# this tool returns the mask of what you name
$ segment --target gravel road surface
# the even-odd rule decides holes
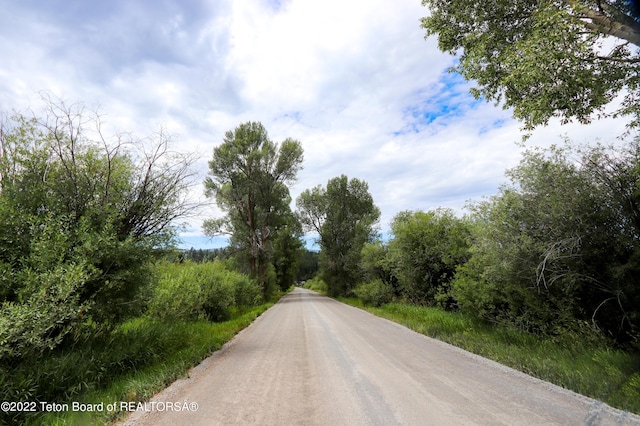
[[[640,417],[621,411],[414,332],[404,327],[304,289],[295,289],[217,353],[192,370],[188,379],[178,381],[152,399],[144,409],[134,412],[124,421],[125,425],[394,425],[552,425],[640,425]],[[197,403],[198,411],[175,411],[167,409],[167,402],[185,403]]]

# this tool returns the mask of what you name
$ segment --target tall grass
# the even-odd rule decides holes
[[[640,414],[640,354],[613,348],[604,340],[586,330],[582,333],[567,334],[559,337],[542,337],[510,328],[489,324],[478,319],[461,313],[447,312],[441,309],[398,303],[393,303],[379,307],[364,306],[359,299],[339,299],[344,302],[406,326],[417,332],[446,342],[576,392],[602,401],[614,407]]]

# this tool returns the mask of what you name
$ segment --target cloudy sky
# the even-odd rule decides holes
[[[425,39],[419,20],[429,12],[416,0],[114,0],[98,2],[79,0],[8,0],[0,16],[0,111],[38,109],[42,91],[100,110],[109,129],[147,135],[162,127],[173,135],[178,149],[201,154],[196,169],[203,180],[214,147],[221,143],[225,132],[246,121],[262,121],[275,143],[290,137],[301,141],[305,155],[304,168],[291,192],[294,200],[300,192],[342,174],[367,181],[375,201],[382,211],[381,228],[388,231],[390,219],[400,211],[450,207],[463,214],[466,202],[494,194],[505,181],[504,170],[516,165],[520,158],[521,125],[499,106],[475,100],[468,94],[469,83],[446,71],[456,59],[438,51],[435,39]],[[564,134],[579,143],[599,138],[608,143],[625,130],[623,121],[607,120],[588,126],[551,124],[534,132],[528,146],[558,143]],[[222,215],[214,205],[206,206],[182,234],[185,247],[213,247],[221,243],[201,237],[201,219]],[[202,196],[202,186],[194,189],[194,197]]]

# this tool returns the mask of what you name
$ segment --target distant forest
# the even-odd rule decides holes
[[[233,253],[229,247],[209,249],[197,249],[193,248],[181,250],[178,255],[172,255],[169,260],[178,261],[190,261],[198,263],[210,262],[216,259],[224,260],[229,258]],[[304,250],[299,259],[299,267],[296,280],[300,282],[308,280],[312,278],[317,274],[319,267],[318,268],[319,252],[308,250]]]

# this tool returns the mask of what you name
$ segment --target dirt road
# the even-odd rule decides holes
[[[228,424],[289,425],[383,425],[406,424],[414,425],[527,424],[595,425],[600,424],[640,424],[640,417],[613,409],[603,404],[530,377],[495,363],[418,334],[398,325],[306,290],[296,289],[258,319],[226,347],[192,371],[189,379],[178,381],[154,398],[145,409],[136,412],[126,420],[125,425],[224,425]],[[197,411],[168,411],[166,402],[197,403]]]

